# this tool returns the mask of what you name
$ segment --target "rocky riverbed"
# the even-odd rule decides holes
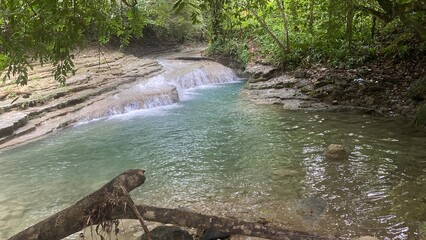
[[[262,104],[281,104],[284,109],[297,110],[316,110],[323,111],[327,110],[340,111],[354,110],[370,114],[377,114],[388,116],[406,118],[407,124],[412,124],[416,121],[416,114],[424,103],[426,80],[422,75],[424,70],[419,69],[411,75],[400,75],[393,73],[387,75],[381,70],[366,67],[355,69],[329,69],[324,67],[305,69],[283,73],[280,69],[258,63],[249,63],[245,71],[248,75],[248,80],[243,94],[253,101]]]
[[[60,86],[52,77],[52,66],[48,65],[42,66],[35,64],[34,68],[29,72],[29,81],[27,86],[18,86],[14,83],[14,79],[4,82],[0,86],[0,149],[28,142],[65,127],[69,126],[86,119],[89,114],[88,109],[99,112],[101,110],[96,103],[112,101],[112,97],[135,85],[161,73],[164,69],[157,59],[171,58],[175,59],[200,58],[202,52],[206,47],[180,47],[168,48],[160,51],[140,49],[133,50],[134,54],[124,53],[118,50],[102,49],[92,49],[81,51],[75,54],[75,61],[76,74],[68,78],[65,86]]]

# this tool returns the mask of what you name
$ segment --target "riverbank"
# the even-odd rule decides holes
[[[352,68],[338,67],[312,66],[308,68],[301,68],[294,70],[287,70],[265,64],[261,61],[251,62],[245,66],[230,64],[231,66],[243,68],[248,80],[244,90],[243,94],[253,101],[260,104],[278,104],[289,110],[330,111],[357,111],[367,114],[377,115],[386,117],[404,119],[405,124],[423,128],[426,123],[421,108],[425,106],[426,90],[426,61],[404,61],[396,63],[391,61],[378,61]],[[229,59],[224,62],[229,64]]]
[[[29,83],[25,86],[17,86],[12,79],[0,84],[0,149],[26,143],[58,130],[75,124],[81,121],[94,119],[86,116],[94,114],[85,111],[100,102],[105,101],[120,92],[163,72],[164,68],[156,59],[161,58],[183,58],[189,56],[197,58],[206,47],[202,46],[179,46],[173,45],[166,48],[149,48],[135,47],[123,50],[93,48],[76,52],[75,57],[75,75],[68,78],[65,86],[60,86],[53,78],[50,65],[39,66],[35,64],[34,68],[29,72]],[[164,90],[157,93],[151,91],[150,95],[163,94]],[[173,92],[173,88],[165,90]],[[97,106],[92,112],[99,110]]]
[[[66,86],[61,86],[53,80],[50,65],[36,66],[29,73],[29,83],[25,86],[16,86],[12,80],[0,84],[0,149],[22,144],[76,123],[84,118],[81,110],[121,91],[139,82],[161,73],[164,69],[154,58],[171,56],[182,59],[200,58],[204,54],[205,46],[194,47],[172,45],[165,47],[133,47],[120,51],[112,49],[90,49],[75,53],[76,74],[68,79]],[[389,62],[380,64],[378,62],[352,69],[317,67],[288,71],[262,64],[258,61],[244,66],[228,60],[225,64],[234,68],[245,68],[247,83],[242,94],[259,104],[280,104],[285,109],[319,111],[360,111],[367,114],[375,114],[391,117],[402,117],[407,125],[416,123],[416,113],[425,101],[425,62],[404,62],[397,65]],[[419,126],[425,125],[421,116]]]

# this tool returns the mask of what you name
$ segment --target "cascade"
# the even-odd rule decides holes
[[[82,121],[88,121],[126,113],[137,110],[145,109],[149,109],[171,105],[187,98],[188,91],[195,88],[209,85],[233,82],[237,78],[233,70],[218,63],[209,61],[192,61],[170,60],[163,60],[158,62],[163,66],[164,71],[160,74],[148,79],[142,79],[135,85],[121,90],[99,100],[93,102],[93,104],[81,110],[80,113]]]

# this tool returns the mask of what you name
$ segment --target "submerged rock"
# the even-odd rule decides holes
[[[342,145],[338,144],[330,144],[325,151],[325,158],[328,160],[338,161],[341,160],[347,160],[349,156],[348,152],[346,151]]]
[[[320,216],[326,212],[327,208],[327,202],[324,200],[320,198],[310,197],[306,198],[305,198],[298,200],[297,205],[297,213],[301,215],[303,217],[308,220],[314,221],[320,218]]]

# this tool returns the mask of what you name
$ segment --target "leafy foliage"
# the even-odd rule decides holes
[[[238,61],[246,62],[253,57],[250,53],[260,54],[268,61],[277,65],[288,66],[317,63],[354,65],[375,58],[379,53],[389,57],[406,58],[415,55],[421,56],[425,54],[426,24],[426,0],[290,0],[176,0],[174,3],[168,0],[90,0],[86,1],[70,0],[1,0],[0,5],[0,69],[6,67],[4,79],[14,76],[17,84],[26,84],[28,80],[27,70],[31,67],[31,62],[38,59],[41,63],[52,62],[55,79],[64,85],[67,74],[73,73],[73,50],[92,43],[106,44],[113,38],[119,38],[123,47],[133,39],[140,37],[148,30],[155,33],[159,39],[163,37],[174,38],[179,41],[207,36],[210,46],[209,51],[216,53],[227,53],[235,57]]]
[[[106,44],[113,38],[119,38],[122,46],[127,45],[131,40],[142,36],[145,28],[149,25],[157,27],[167,31],[171,29],[176,33],[185,34],[191,29],[188,16],[171,16],[170,12],[172,5],[171,1],[162,0],[158,1],[142,0],[90,0],[86,1],[70,0],[57,1],[53,0],[1,0],[0,5],[0,53],[2,57],[0,61],[0,66],[7,65],[3,80],[14,76],[17,84],[25,85],[28,80],[28,70],[31,66],[32,61],[37,60],[42,64],[49,62],[53,64],[53,75],[58,82],[65,84],[66,75],[74,72],[73,56],[73,50],[92,44]]]
[[[357,0],[327,0],[323,1],[313,0],[240,0],[238,1],[227,1],[223,4],[221,22],[216,27],[222,28],[215,31],[221,34],[220,38],[212,39],[215,51],[222,52],[228,51],[229,42],[253,41],[257,47],[257,52],[270,62],[278,65],[289,66],[303,64],[323,63],[333,65],[339,65],[343,63],[349,67],[377,57],[378,54],[386,54],[390,57],[408,58],[414,54],[420,55],[424,54],[424,49],[418,46],[424,46],[426,19],[425,21],[426,5],[424,0],[377,0],[373,1]],[[217,47],[221,44],[223,48]]]

